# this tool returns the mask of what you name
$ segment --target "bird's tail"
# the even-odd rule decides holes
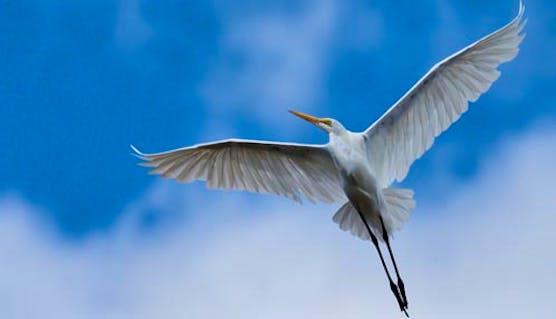
[[[384,200],[386,204],[386,213],[381,214],[388,232],[391,236],[393,230],[398,230],[402,228],[405,223],[409,220],[411,210],[415,209],[415,202],[413,198],[414,193],[411,189],[395,188],[387,188],[382,190]],[[333,221],[338,224],[341,229],[349,232],[353,235],[365,240],[369,240],[370,236],[358,213],[350,202],[348,201],[337,211],[333,217]],[[380,239],[380,235],[376,234]]]
[[[390,233],[394,230],[398,230],[402,228],[405,223],[409,220],[411,211],[415,208],[416,204],[413,198],[414,194],[413,190],[401,188],[387,188],[382,190],[384,199],[386,203],[387,214],[383,217],[386,224],[388,224]]]
[[[339,225],[340,229],[345,231],[349,231],[352,235],[356,236],[364,240],[370,240],[370,236],[365,226],[362,222],[360,216],[353,206],[350,201],[347,201],[335,214],[333,217],[333,221]]]

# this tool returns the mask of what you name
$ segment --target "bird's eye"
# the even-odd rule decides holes
[[[330,119],[323,119],[321,122],[327,125],[327,126],[332,127],[332,120]]]

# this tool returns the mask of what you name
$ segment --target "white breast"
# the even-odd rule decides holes
[[[351,171],[360,170],[362,169],[371,170],[368,164],[367,153],[364,148],[365,146],[360,136],[346,131],[346,134],[339,135],[331,134],[330,137],[329,149],[339,172],[349,173]]]

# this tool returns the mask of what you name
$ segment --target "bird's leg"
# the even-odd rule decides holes
[[[397,279],[397,285],[399,288],[401,295],[403,303],[404,308],[407,309],[408,304],[406,295],[405,290],[404,284],[399,274],[398,268],[394,258],[390,244],[388,234],[385,227],[382,216],[380,216],[381,225],[382,225],[383,240],[384,240],[386,244],[396,273]]]
[[[359,209],[356,209],[366,228],[377,251],[379,255],[382,264],[387,276],[391,290],[395,297],[399,305],[401,312],[402,310],[407,317],[409,316],[404,306],[404,304],[397,287],[394,283],[390,275],[379,246],[378,241],[376,237],[372,232],[366,220],[363,216]]]

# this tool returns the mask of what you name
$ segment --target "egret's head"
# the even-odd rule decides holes
[[[330,118],[319,118],[303,113],[295,111],[289,111],[289,112],[311,123],[325,131],[332,134],[339,134],[345,131],[345,128],[337,120]]]

